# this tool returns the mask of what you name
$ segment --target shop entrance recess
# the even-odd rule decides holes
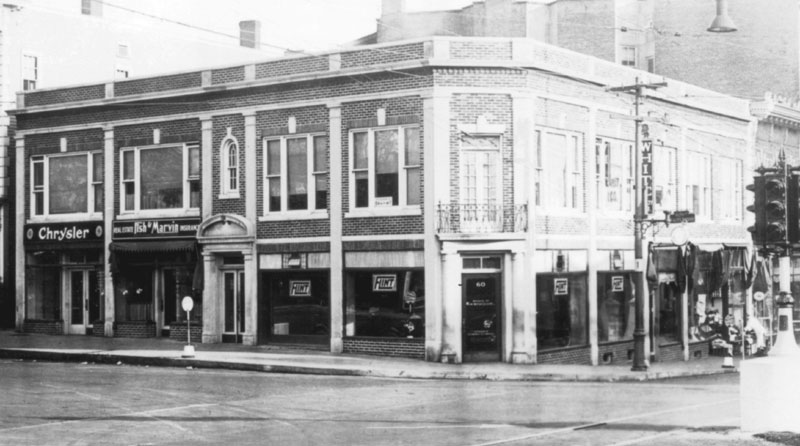
[[[100,296],[98,282],[98,274],[96,270],[76,269],[66,270],[67,279],[66,284],[68,292],[67,299],[69,307],[69,334],[87,334],[87,328],[92,326],[93,322],[100,319]]]
[[[501,259],[498,255],[488,257],[463,257],[462,294],[462,350],[464,362],[492,362],[501,360],[502,348],[502,286]]]
[[[245,322],[244,293],[245,289],[244,270],[236,268],[223,271],[223,282],[224,310],[223,308],[224,321],[223,342],[241,343],[243,334],[245,330]]]

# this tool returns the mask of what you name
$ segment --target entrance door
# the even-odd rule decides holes
[[[473,136],[462,140],[461,167],[461,192],[460,227],[463,232],[498,232],[502,230],[503,220],[502,210],[499,204],[501,202],[500,191],[502,191],[502,173],[500,169],[500,138],[496,136]]]
[[[223,288],[224,286],[224,321],[223,342],[229,342],[242,343],[242,334],[245,330],[244,291],[244,273],[243,269],[237,269],[224,271]]]
[[[463,292],[463,317],[462,324],[463,356],[465,362],[492,361],[501,361],[501,315],[500,294],[501,274],[466,275],[462,276]]]
[[[71,270],[67,272],[68,278],[67,282],[69,311],[69,326],[68,330],[69,334],[87,334],[87,327],[91,327],[94,321],[100,319],[100,296],[98,282],[98,273],[93,270]]]

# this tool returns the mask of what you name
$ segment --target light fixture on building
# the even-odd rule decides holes
[[[556,256],[555,266],[556,272],[564,272],[566,267],[566,258],[565,254],[561,251],[557,251]]]
[[[611,265],[613,270],[619,270],[623,269],[623,259],[620,250],[613,250],[611,256]]]
[[[716,0],[717,5],[716,8],[716,16],[707,31],[717,33],[734,32],[738,30],[736,26],[728,14],[727,0]]]

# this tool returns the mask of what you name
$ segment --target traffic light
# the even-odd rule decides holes
[[[783,172],[765,174],[764,183],[764,189],[765,201],[764,208],[765,228],[764,243],[769,244],[784,244],[788,241],[787,206],[787,192],[789,188],[787,183],[787,175]]]
[[[786,203],[787,221],[787,232],[788,242],[794,244],[800,242],[800,204],[798,201],[800,198],[800,175],[796,174],[787,174],[787,199]]]
[[[754,205],[747,206],[747,210],[755,214],[755,224],[747,228],[752,234],[752,239],[754,244],[759,245],[765,244],[766,223],[765,214],[765,192],[764,188],[765,182],[765,177],[762,175],[754,177],[754,183],[746,186],[746,189],[754,193]]]

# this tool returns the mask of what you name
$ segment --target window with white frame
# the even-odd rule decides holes
[[[81,0],[81,12],[83,15],[100,16],[102,15],[102,8],[103,2],[96,0]]]
[[[710,155],[696,152],[688,151],[687,156],[685,207],[699,217],[711,218],[711,184],[712,178],[711,173],[711,160]]]
[[[177,144],[128,148],[121,150],[121,212],[136,212],[179,211],[200,208],[200,150],[197,144]]]
[[[634,194],[633,188],[635,175],[635,154],[632,142],[602,137],[595,140],[596,167],[595,167],[598,196],[598,208],[613,211],[633,212]]]
[[[635,46],[622,46],[620,50],[621,54],[620,63],[624,66],[636,66],[637,55],[637,51]]]
[[[307,135],[291,135],[274,138],[265,138],[264,143],[265,177],[263,182],[266,186],[265,203],[265,214],[295,211],[326,210],[328,205],[328,136],[309,134]]]
[[[547,129],[541,129],[536,131],[537,148],[536,153],[537,172],[536,187],[537,203],[541,206],[551,209],[566,209],[583,210],[583,197],[584,193],[583,180],[584,176],[583,157],[583,137],[578,133]]]
[[[39,62],[38,57],[26,54],[27,55],[23,55],[22,66],[22,89],[25,91],[37,89],[39,69]]]
[[[421,164],[419,130],[418,126],[401,126],[350,131],[351,154],[350,171],[350,198],[351,208],[374,208],[412,206],[419,206],[421,201]]]
[[[658,211],[677,211],[677,149],[672,147],[653,145],[653,184],[654,208]]]
[[[220,158],[222,167],[221,178],[221,193],[223,198],[239,197],[239,148],[236,139],[229,134],[223,141],[221,145]]]
[[[714,212],[714,220],[740,220],[742,216],[742,182],[743,168],[742,161],[738,159],[723,157],[715,157],[713,166],[714,174],[714,190],[713,194]]]
[[[103,212],[103,155],[99,153],[80,153],[78,154],[63,154],[31,157],[31,217],[38,217],[61,216],[73,214],[91,214]]]

